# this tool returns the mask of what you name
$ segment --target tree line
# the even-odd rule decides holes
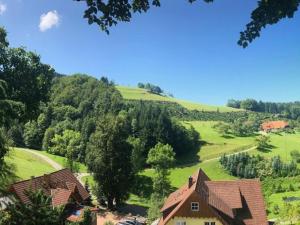
[[[161,94],[165,92],[158,86],[150,83],[142,83],[140,82],[137,84],[138,88],[146,89],[149,92],[155,94],[161,95]]]
[[[259,155],[250,155],[247,153],[237,153],[239,154],[228,155],[230,156],[223,155],[219,161],[223,168],[227,171],[232,175],[242,178],[258,178],[263,179],[269,177],[277,178],[278,177],[290,177],[300,175],[300,171],[297,167],[297,164],[294,160],[289,163],[285,163],[281,160],[280,156],[276,156],[270,159],[266,159]]]
[[[296,101],[296,102],[283,103],[269,102],[258,101],[253,99],[237,100],[231,99],[227,101],[227,106],[235,108],[248,110],[250,111],[267,113],[276,114],[281,114],[285,117],[287,118],[297,120],[300,116],[300,102]]]

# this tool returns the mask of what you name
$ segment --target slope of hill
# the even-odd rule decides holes
[[[219,110],[221,112],[229,112],[240,111],[240,109],[230,108],[232,107],[220,106],[216,106],[208,105],[197,103],[195,103],[187,101],[160,95],[150,93],[145,89],[130,87],[120,86],[116,86],[116,88],[120,91],[122,95],[125,99],[138,100],[158,101],[173,102],[177,103],[186,108],[190,110],[207,111],[215,111]]]
[[[8,156],[4,159],[9,163],[10,163],[14,165],[17,177],[21,180],[26,179],[28,179],[33,176],[38,176],[42,175],[46,173],[54,172],[55,170],[52,166],[39,157],[29,152],[24,151],[21,149],[15,148],[10,151]]]

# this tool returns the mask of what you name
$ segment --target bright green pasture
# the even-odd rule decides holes
[[[291,134],[287,133],[281,133],[277,134],[269,134],[270,138],[270,143],[271,147],[265,151],[258,151],[258,150],[251,152],[254,154],[260,154],[268,158],[270,158],[279,155],[283,161],[291,161],[291,159],[290,152],[294,150],[299,150],[300,152],[300,133]]]
[[[46,173],[54,172],[54,171],[53,167],[43,160],[37,156],[28,152],[23,151],[22,149],[16,149],[18,148],[14,149],[11,149],[8,156],[5,159],[7,162],[13,164],[15,168],[15,172],[19,179],[28,179],[33,176],[38,176],[42,175]]]
[[[66,158],[64,157],[51,154],[45,151],[37,151],[37,152],[42,154],[50,158],[54,161],[63,166],[67,165],[66,164]],[[83,173],[87,172],[87,167],[82,163],[77,163],[79,167],[79,172]]]
[[[203,104],[195,103],[165,96],[158,95],[150,93],[145,89],[137,88],[133,87],[117,86],[117,89],[121,92],[122,96],[126,99],[140,100],[159,101],[175,102],[190,110],[209,111],[215,111],[219,110],[221,112],[226,112],[239,111],[239,109],[223,106],[215,106]]]
[[[200,133],[201,141],[205,142],[201,147],[199,153],[200,160],[205,160],[215,158],[220,156],[224,154],[232,153],[247,149],[253,146],[255,142],[255,137],[241,137],[231,136],[226,138],[219,135],[219,133],[212,126],[218,122],[212,121],[191,121],[187,122],[182,123],[187,126],[191,125]]]

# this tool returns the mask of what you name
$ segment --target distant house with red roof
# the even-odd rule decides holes
[[[246,180],[246,179],[234,181],[211,181],[204,172],[200,169],[195,175],[189,178],[188,183],[176,191],[170,194],[161,210],[162,214],[162,219],[161,217],[157,225],[266,225],[268,224],[265,205],[259,180]]]
[[[289,126],[288,122],[284,121],[267,121],[269,122],[265,122],[261,124],[261,129],[266,132],[274,131],[287,128]]]
[[[90,195],[69,169],[63,169],[52,173],[22,181],[12,184],[10,188],[10,192],[14,194],[22,203],[26,204],[30,204],[30,200],[26,194],[26,191],[35,191],[42,190],[45,195],[51,196],[52,200],[51,205],[54,207],[61,206],[61,205],[65,206],[65,210],[71,211],[69,217],[71,221],[80,221],[80,215],[83,210],[83,205],[87,203],[90,197]],[[76,215],[71,213],[76,211]]]

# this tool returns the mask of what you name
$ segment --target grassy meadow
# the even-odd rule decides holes
[[[157,101],[175,102],[190,110],[207,111],[215,111],[219,110],[221,112],[226,112],[239,111],[239,109],[223,106],[215,106],[197,103],[189,102],[190,101],[181,100],[174,98],[150,93],[145,89],[138,88],[134,87],[116,86],[117,89],[121,92],[122,96],[126,99],[138,100]]]
[[[37,151],[37,152],[50,158],[54,161],[63,166],[63,168],[66,164],[66,158],[64,157],[51,154],[45,151]],[[87,167],[82,163],[77,163],[79,172],[82,173],[86,173],[87,171]]]
[[[224,154],[233,153],[247,149],[252,147],[255,141],[255,137],[238,137],[232,136],[224,137],[220,136],[216,130],[212,127],[218,122],[212,121],[191,121],[182,123],[186,126],[192,125],[200,134],[201,140],[204,143],[200,147],[198,155],[202,161],[218,157]]]
[[[55,170],[54,168],[42,159],[35,155],[28,152],[22,151],[22,149],[13,148],[9,153],[9,154],[5,159],[7,162],[14,165],[17,177],[21,180],[26,179],[28,179],[33,176],[38,176],[42,175],[46,173],[54,172]]]
[[[270,135],[269,133],[270,139],[270,148],[269,148],[264,151],[260,151],[256,150],[251,152],[254,154],[259,154],[265,156],[263,157],[271,158],[278,155],[280,156],[282,160],[287,162],[292,160],[291,155],[290,157],[290,152],[294,150],[300,150],[300,133],[291,134],[289,133],[281,133],[277,134],[275,133],[271,133]]]

